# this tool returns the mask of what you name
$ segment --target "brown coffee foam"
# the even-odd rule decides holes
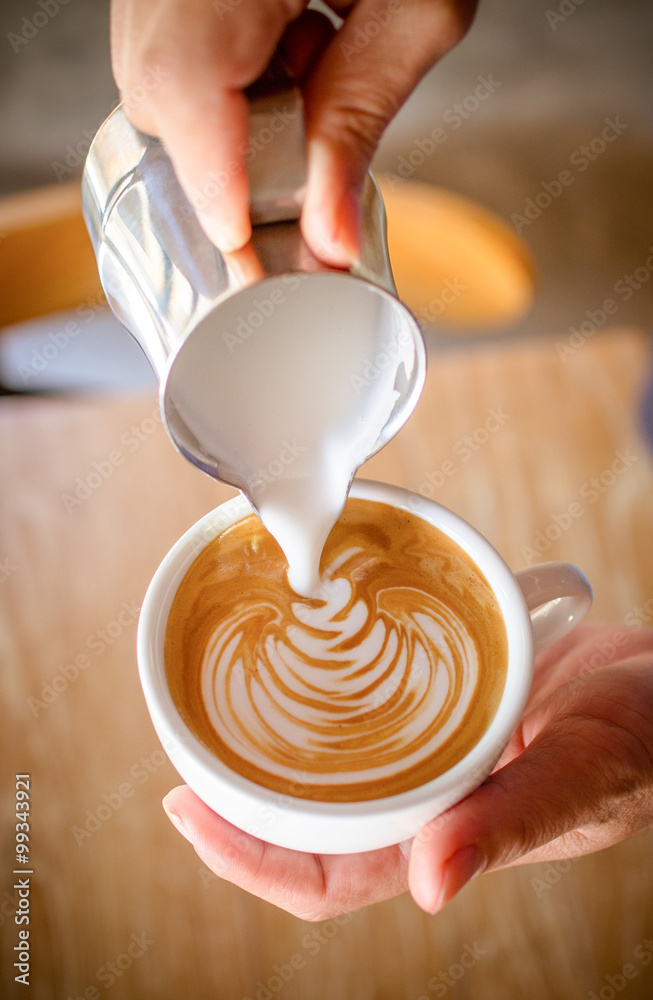
[[[188,727],[213,752],[238,774],[283,795],[329,801],[360,801],[385,797],[416,787],[449,769],[477,743],[495,714],[504,687],[507,664],[507,637],[497,601],[482,573],[457,544],[420,517],[372,500],[349,499],[342,517],[332,531],[323,554],[322,570],[353,549],[336,573],[349,579],[353,586],[351,599],[339,616],[344,619],[357,600],[374,610],[360,633],[340,644],[339,649],[352,652],[352,667],[357,645],[364,640],[380,616],[410,641],[412,632],[404,623],[420,610],[428,610],[436,598],[462,620],[477,650],[479,670],[475,692],[463,721],[437,752],[413,767],[401,768],[406,752],[399,739],[412,710],[409,671],[389,693],[383,691],[384,678],[391,675],[391,669],[366,687],[363,667],[359,677],[368,702],[378,691],[379,703],[357,715],[334,694],[326,700],[323,692],[301,698],[278,677],[265,652],[265,642],[281,641],[299,598],[287,584],[285,560],[277,544],[254,515],[234,524],[205,547],[187,572],[174,599],[167,626],[165,649],[166,670],[172,695]],[[266,689],[281,693],[305,710],[315,701],[328,721],[322,732],[314,730],[311,752],[288,743],[276,732],[264,750],[272,763],[269,771],[245,759],[224,742],[212,723],[202,697],[201,678],[203,659],[220,623],[227,623],[227,636],[238,642],[231,669],[242,663],[242,682],[253,705],[253,690],[262,691],[258,670],[266,670]],[[310,778],[335,771],[344,775],[376,762],[392,765],[394,773],[378,781],[323,784]],[[415,737],[412,750],[424,746],[449,715],[445,712]],[[223,689],[224,711],[237,716],[228,684]],[[275,763],[291,770],[297,780],[272,773]],[[453,691],[460,687],[463,663],[457,663]],[[306,672],[325,663],[306,657]],[[305,607],[319,607],[318,600],[305,602]]]

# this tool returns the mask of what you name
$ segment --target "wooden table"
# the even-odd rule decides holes
[[[3,996],[49,1000],[84,997],[241,1000],[282,996],[284,1000],[430,1000],[438,996],[542,1000],[612,996],[610,983],[644,940],[653,938],[652,835],[644,834],[611,850],[571,863],[540,865],[491,874],[473,883],[441,914],[431,919],[406,896],[322,925],[306,924],[212,876],[164,816],[159,800],[178,779],[157,744],[137,679],[135,644],[137,608],[158,561],[186,527],[232,492],[209,481],[175,454],[156,418],[155,399],[5,399],[0,402],[0,636],[2,708],[2,874],[0,882],[0,947]],[[624,619],[633,608],[647,605],[653,617],[653,472],[650,451],[637,429],[639,401],[652,364],[647,339],[636,330],[615,330],[590,338],[564,361],[558,346],[565,337],[432,353],[427,389],[409,426],[362,471],[369,476],[420,489],[455,509],[485,533],[515,569],[528,563],[539,539],[543,559],[568,559],[579,563],[596,587],[594,618]],[[15,984],[14,796],[15,774],[31,774],[31,989]],[[594,476],[602,484],[598,497],[561,533],[551,529]],[[617,994],[623,998],[651,997],[653,965],[647,966]],[[633,459],[619,475],[612,469],[619,452]]]

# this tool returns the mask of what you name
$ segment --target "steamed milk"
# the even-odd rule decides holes
[[[245,306],[240,296],[229,299],[190,336],[170,377],[168,390],[178,415],[189,428],[209,466],[218,461],[219,478],[240,486],[252,501],[262,521],[281,546],[288,562],[290,583],[299,594],[310,595],[319,585],[318,565],[325,539],[342,510],[354,472],[390,435],[400,390],[416,379],[414,343],[403,307],[371,286],[342,275],[319,274],[306,277],[290,275],[257,285]]]

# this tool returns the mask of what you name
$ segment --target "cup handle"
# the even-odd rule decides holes
[[[515,576],[525,598],[530,615],[536,652],[552,644],[566,635],[583,619],[591,607],[593,596],[591,586],[583,573],[574,565],[562,562],[549,562],[518,571]]]

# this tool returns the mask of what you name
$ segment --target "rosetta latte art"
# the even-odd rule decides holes
[[[321,566],[322,590],[311,600],[299,598],[285,582],[285,564],[275,544],[253,516],[234,526],[207,547],[190,569],[177,594],[168,624],[166,662],[173,695],[191,729],[226,763],[243,776],[282,793],[307,798],[341,801],[379,798],[415,787],[449,768],[477,742],[494,714],[505,680],[505,629],[492,591],[472,561],[448,538],[418,517],[373,501],[350,500],[326,547]]]

